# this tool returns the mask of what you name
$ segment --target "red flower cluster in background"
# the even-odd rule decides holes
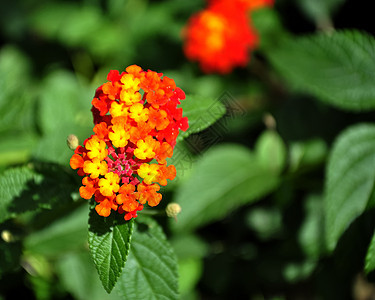
[[[203,72],[210,73],[215,72],[225,74],[231,72],[234,67],[241,66],[245,66],[249,61],[249,52],[257,46],[258,42],[258,38],[254,30],[251,26],[251,22],[249,15],[252,10],[265,6],[272,6],[274,0],[209,0],[207,8],[191,16],[189,21],[183,32],[185,41],[184,47],[184,51],[187,58],[193,61],[198,61]]]
[[[160,185],[165,186],[168,179],[173,180],[176,175],[176,168],[172,165],[167,166],[166,159],[172,156],[179,130],[188,130],[188,119],[182,116],[182,108],[176,108],[185,97],[184,92],[176,86],[174,80],[153,71],[145,71],[135,65],[126,68],[126,72],[111,71],[108,75],[108,81],[98,88],[92,103],[92,111],[94,119],[94,134],[83,142],[83,146],[78,146],[70,161],[71,168],[78,169],[78,174],[83,177],[80,192],[82,198],[90,200],[93,196],[97,204],[95,208],[98,214],[105,217],[109,216],[112,210],[124,215],[125,220],[133,219],[146,203],[150,206],[157,206],[163,197],[159,192]]]

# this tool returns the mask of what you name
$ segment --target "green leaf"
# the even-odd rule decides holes
[[[91,208],[89,216],[89,244],[90,252],[102,283],[105,290],[110,294],[123,270],[128,256],[133,230],[134,220],[126,221],[118,215],[114,216],[104,217],[98,215],[95,209]]]
[[[310,259],[318,259],[325,251],[324,226],[323,200],[321,195],[309,195],[304,204],[305,213],[306,215],[303,222],[298,234],[298,239],[302,249],[305,253]]]
[[[226,111],[225,106],[218,100],[208,98],[197,95],[186,95],[186,99],[182,100],[180,106],[183,110],[183,116],[187,117],[189,121],[189,129],[185,132],[181,131],[177,140],[181,140],[194,133],[199,132],[209,127],[224,115]]]
[[[295,142],[290,145],[289,163],[289,167],[291,172],[295,172],[301,169],[306,169],[317,166],[321,165],[325,160],[328,152],[328,148],[325,142],[321,139],[313,139],[305,141]]]
[[[253,24],[256,29],[260,39],[259,50],[268,50],[273,51],[271,49],[275,48],[282,39],[289,34],[283,27],[279,15],[275,9],[268,7],[257,9],[251,12],[251,19]]]
[[[24,245],[25,251],[55,258],[65,252],[71,252],[85,249],[87,241],[87,206],[84,205],[68,215],[57,220],[48,226],[41,230],[33,232],[24,239]]]
[[[375,269],[375,232],[372,238],[368,249],[367,252],[365,260],[365,269],[366,273],[369,273]]]
[[[172,226],[178,231],[192,230],[197,227],[219,219],[224,217],[231,211],[243,204],[254,202],[267,194],[277,187],[280,179],[272,172],[264,168],[259,162],[254,154],[246,148],[238,145],[227,144],[211,148],[201,157],[193,167],[190,177],[180,185],[176,192],[176,196],[175,201],[181,205],[182,211],[178,217],[178,221]]]
[[[35,173],[31,169],[27,167],[20,167],[18,168],[10,169],[4,172],[0,177],[0,222],[10,218],[17,214],[9,207],[14,199],[18,199],[21,195],[25,195],[29,189],[27,185],[29,181],[30,182],[34,182],[37,177]]]
[[[273,65],[290,85],[304,92],[307,92],[332,105],[342,109],[356,111],[375,109],[375,87],[373,83],[373,74],[375,67],[375,45],[374,38],[367,34],[356,31],[347,31],[337,31],[330,34],[317,34],[300,38],[294,38],[284,39],[280,46],[267,50],[267,55]]]
[[[330,25],[326,23],[329,22],[330,17],[335,10],[342,4],[344,3],[344,0],[300,0],[295,2],[299,5],[306,15],[316,22],[317,25],[324,28],[324,25]]]
[[[24,133],[15,135],[13,131],[8,131],[7,134],[2,136],[2,140],[0,146],[0,165],[4,165],[17,164],[24,163],[29,160],[32,150],[35,145],[37,140],[35,136],[29,133]]]
[[[276,174],[280,174],[284,167],[286,162],[286,148],[284,143],[282,139],[278,133],[272,130],[268,130],[263,132],[256,142],[255,149],[258,161],[265,169]]]
[[[38,159],[46,161],[51,161],[67,165],[72,154],[66,145],[66,139],[69,134],[74,134],[78,136],[81,142],[92,134],[93,123],[90,108],[91,110],[92,91],[90,92],[88,86],[80,83],[79,78],[68,72],[64,71],[57,71],[47,75],[43,82],[43,88],[40,95],[40,125],[43,132],[43,137],[41,141],[34,150],[33,155]]]
[[[13,217],[24,212],[42,209],[50,209],[73,201],[71,195],[76,189],[76,183],[74,177],[63,167],[55,164],[34,162],[27,166],[19,167],[7,170],[0,176],[0,222]]]
[[[0,259],[0,279],[2,278],[3,274],[6,274],[6,272],[11,271],[19,267],[22,251],[22,246],[20,242],[16,242],[12,241],[6,242],[2,240],[0,240],[0,250],[1,254]]]
[[[136,224],[134,234],[132,240],[131,249],[127,263],[123,273],[118,283],[118,291],[124,299],[179,299],[178,292],[178,282],[177,261],[172,248],[166,239],[162,229],[155,221],[149,218],[139,216],[136,220]]]
[[[73,299],[86,300],[88,299],[93,300],[109,300],[122,299],[114,293],[108,295],[103,288],[91,258],[88,252],[72,252],[58,258],[56,270],[62,285],[68,291],[76,298]]]
[[[326,172],[326,179],[324,209],[326,220],[325,229],[328,249],[333,250],[341,235],[356,218],[364,212],[371,197],[374,188],[375,176],[375,125],[365,124],[360,124],[351,127],[344,131],[337,139],[330,155]]]
[[[30,62],[23,53],[13,46],[4,46],[0,52],[0,70],[1,74],[6,74],[6,76],[1,76],[0,81],[0,88],[2,92],[0,94],[0,133],[11,131],[18,134],[22,131],[23,134],[33,128],[34,122],[34,113],[33,108],[35,101],[34,87],[31,82],[30,75]]]

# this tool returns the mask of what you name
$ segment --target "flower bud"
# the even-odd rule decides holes
[[[72,150],[74,150],[78,147],[79,143],[78,137],[75,135],[74,134],[70,134],[67,138],[67,143],[68,147]]]
[[[168,217],[172,217],[176,219],[177,216],[181,211],[182,210],[180,205],[176,203],[169,203],[166,208],[166,210],[165,210]]]
[[[11,232],[7,230],[3,230],[1,233],[1,237],[5,242],[10,243],[15,241],[15,239]]]

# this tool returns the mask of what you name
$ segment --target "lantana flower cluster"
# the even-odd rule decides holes
[[[98,88],[92,101],[92,110],[94,122],[94,134],[85,140],[82,146],[77,147],[70,161],[70,167],[78,170],[78,174],[83,177],[79,191],[82,198],[87,199],[94,197],[96,203],[95,210],[100,216],[108,217],[113,210],[124,215],[125,221],[137,217],[137,212],[143,209],[144,205],[155,206],[161,201],[160,186],[165,186],[168,180],[173,180],[177,174],[174,165],[167,165],[166,159],[172,156],[177,137],[180,129],[186,131],[188,127],[188,120],[183,116],[182,108],[177,107],[181,100],[185,99],[185,94],[180,88],[176,87],[174,80],[153,71],[145,71],[139,66],[133,65],[126,68],[125,72],[120,73],[115,70],[110,71],[107,77],[108,81]]]
[[[251,25],[250,12],[264,6],[272,6],[274,0],[209,0],[207,8],[191,16],[183,32],[185,41],[184,46],[184,52],[187,58],[193,61],[198,61],[203,72],[207,73],[211,73],[215,72],[223,74],[230,73],[234,67],[242,67],[246,66],[250,58],[250,51],[256,48],[258,44],[258,37],[255,31]]]

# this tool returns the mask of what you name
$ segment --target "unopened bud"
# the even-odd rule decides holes
[[[70,134],[67,138],[67,143],[68,147],[72,150],[74,150],[78,147],[79,143],[78,137],[75,135],[74,134]]]
[[[181,206],[179,204],[175,203],[169,203],[166,208],[166,213],[168,217],[172,217],[176,219],[177,215],[181,212]]]
[[[263,116],[263,121],[266,127],[271,130],[275,130],[276,128],[276,121],[275,119],[271,114],[267,113]]]
[[[14,241],[15,241],[15,239],[11,232],[7,230],[3,230],[1,233],[1,237],[5,242],[10,243]]]

